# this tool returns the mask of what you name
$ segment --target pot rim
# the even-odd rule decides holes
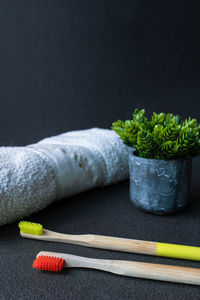
[[[135,157],[141,160],[151,161],[155,161],[159,162],[160,161],[170,163],[168,162],[183,161],[187,160],[192,161],[192,157],[182,157],[171,159],[166,160],[164,159],[148,158],[144,158],[139,156],[135,154],[138,151],[135,149],[129,154],[129,158],[134,157]]]

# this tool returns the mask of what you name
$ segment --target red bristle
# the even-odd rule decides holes
[[[61,271],[65,263],[65,260],[61,258],[57,257],[49,256],[44,256],[40,255],[42,256],[38,256],[33,263],[33,268],[41,270],[44,270],[57,272]]]

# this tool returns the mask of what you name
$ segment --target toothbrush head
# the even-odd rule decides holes
[[[61,271],[64,265],[65,265],[65,261],[64,259],[60,257],[46,256],[41,255],[36,258],[33,263],[33,268],[41,270],[43,270],[57,272]]]
[[[18,225],[19,227],[21,232],[27,234],[38,235],[42,235],[44,234],[44,230],[42,225],[37,223],[35,223],[24,221],[20,221]]]

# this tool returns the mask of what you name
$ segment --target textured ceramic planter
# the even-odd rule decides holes
[[[170,214],[178,211],[184,208],[188,203],[190,195],[190,182],[192,166],[192,159],[182,159],[182,158],[171,160],[167,160],[147,159],[139,157],[132,153],[129,157],[130,181],[130,196],[131,200],[137,208],[150,213],[159,215]]]

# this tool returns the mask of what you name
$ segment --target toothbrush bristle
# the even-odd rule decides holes
[[[47,256],[46,256],[40,255],[42,256],[38,256],[33,263],[33,268],[41,270],[45,270],[50,271],[57,272],[61,271],[65,263],[65,260],[59,257]]]
[[[20,229],[20,231],[27,234],[38,235],[42,235],[44,234],[44,230],[42,225],[41,224],[35,223],[24,221],[20,221],[18,225]]]

